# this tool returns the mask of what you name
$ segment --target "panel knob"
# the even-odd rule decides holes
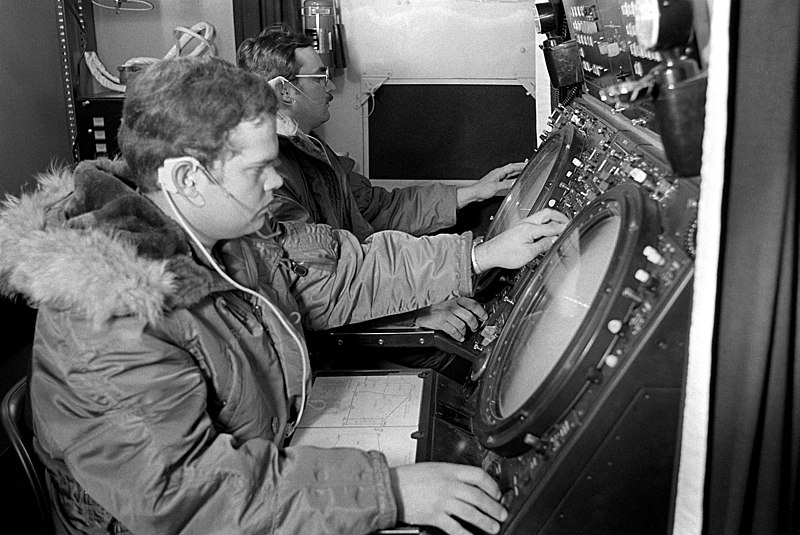
[[[618,334],[622,329],[623,324],[621,320],[615,319],[610,319],[607,324],[607,329],[613,334]]]

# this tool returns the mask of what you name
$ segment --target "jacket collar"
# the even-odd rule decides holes
[[[277,119],[276,123],[278,135],[289,140],[294,146],[306,153],[331,165],[330,160],[325,149],[324,143],[311,134],[307,134],[300,129],[296,121],[292,118],[285,115],[279,110],[276,115]]]
[[[216,275],[195,261],[183,230],[148,199],[130,187],[126,181],[127,167],[120,161],[99,160],[80,164],[73,172],[66,169],[52,169],[39,177],[37,191],[6,200],[0,212],[0,293],[8,296],[21,295],[34,307],[46,306],[78,313],[98,323],[116,316],[134,316],[153,322],[158,320],[166,310],[185,307],[226,286]]]

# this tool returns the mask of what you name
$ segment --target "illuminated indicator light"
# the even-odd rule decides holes
[[[647,178],[647,174],[642,170],[638,168],[634,168],[629,172],[629,176],[635,181],[640,184],[644,182]]]
[[[658,265],[664,265],[665,261],[664,257],[660,253],[660,252],[653,247],[648,245],[643,249],[643,253],[646,258],[652,263]]]
[[[611,319],[607,324],[607,329],[613,334],[618,334],[621,330],[623,325],[621,321],[617,319]]]
[[[607,355],[605,358],[605,363],[608,367],[613,368],[614,368],[618,365],[619,361],[618,357],[614,355]]]
[[[548,201],[548,206],[551,208],[555,206],[556,204],[556,200],[554,199],[550,199],[552,200]]]
[[[575,165],[576,167],[580,167],[584,164],[577,158],[574,158],[572,161],[573,165]]]

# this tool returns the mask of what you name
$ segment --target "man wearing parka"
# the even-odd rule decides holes
[[[83,162],[73,171],[55,171],[42,176],[37,191],[6,202],[0,216],[0,290],[7,295],[20,295],[39,309],[29,385],[37,453],[46,466],[59,525],[65,533],[366,533],[402,522],[434,524],[450,534],[465,533],[454,516],[494,533],[505,516],[496,483],[479,468],[435,463],[389,468],[382,453],[343,448],[283,447],[303,409],[311,375],[300,324],[325,327],[396,312],[471,292],[471,254],[482,267],[495,267],[494,257],[522,264],[549,247],[564,225],[563,215],[547,212],[472,250],[470,234],[417,239],[398,233],[382,233],[363,245],[349,233],[301,224],[277,226],[274,235],[262,235],[268,204],[281,179],[274,171],[277,155],[273,96],[261,80],[215,58],[183,58],[155,63],[129,85],[119,138],[124,161]]]
[[[456,224],[456,210],[472,202],[486,199],[505,191],[514,183],[511,179],[523,169],[524,163],[512,163],[493,170],[474,184],[460,187],[438,184],[397,188],[391,191],[372,185],[367,178],[353,170],[353,160],[338,155],[313,131],[330,119],[329,108],[335,86],[328,76],[329,72],[307,35],[282,27],[265,29],[259,36],[244,40],[237,51],[237,63],[243,68],[264,77],[275,88],[278,99],[277,126],[280,160],[277,170],[284,180],[283,186],[276,191],[271,213],[280,221],[299,221],[328,224],[335,229],[348,230],[362,240],[379,230],[398,230],[421,236]],[[464,341],[468,332],[476,330],[488,316],[479,303],[469,298],[459,298],[372,323],[369,327],[392,326],[413,326],[441,331],[458,341]],[[467,368],[464,361],[428,348],[418,348],[413,352],[406,349],[400,354],[391,354],[389,360],[415,367],[431,367],[460,381]]]

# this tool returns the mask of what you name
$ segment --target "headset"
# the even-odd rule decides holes
[[[183,157],[167,158],[158,170],[158,182],[164,191],[179,194],[186,198],[196,206],[201,207],[205,204],[204,200],[201,194],[194,190],[187,192],[186,189],[180,189],[172,178],[176,168],[182,165],[189,165],[190,167],[188,174],[193,174],[199,171],[203,173],[210,183],[222,189],[226,197],[234,203],[246,220],[251,216],[245,208],[246,205],[234,195],[218,180],[194,157],[188,156]],[[194,179],[189,179],[186,184],[187,188],[195,185]]]
[[[243,286],[232,279],[225,273],[196,235],[175,204],[171,194],[177,194],[183,196],[198,207],[202,207],[205,203],[199,193],[190,195],[180,189],[172,178],[176,168],[182,165],[190,165],[190,174],[200,170],[205,174],[209,181],[222,189],[227,197],[235,201],[242,211],[242,203],[226,189],[196,158],[189,156],[166,158],[157,173],[157,180],[169,206],[179,224],[187,233],[208,262],[219,275],[234,287],[262,301],[282,324],[300,350],[302,367],[301,400],[296,420],[287,424],[286,437],[290,436],[295,430],[303,415],[306,402],[306,380],[310,364],[309,357],[306,347],[284,314],[274,304],[261,294]],[[191,199],[196,196],[200,196],[201,205]],[[194,185],[192,179],[186,186]],[[284,371],[284,382],[288,385]]]
[[[190,165],[190,173],[194,173],[201,169],[205,170],[201,163],[196,158],[189,156],[183,156],[185,157],[166,158],[157,173],[157,180],[163,190],[172,193],[182,193],[175,182],[172,178],[175,169],[181,165]]]
[[[309,96],[304,92],[296,85],[286,78],[282,76],[276,76],[268,81],[268,83],[273,89],[276,93],[280,93],[281,90],[277,87],[279,83],[288,84],[295,88],[298,92],[311,101],[317,103],[326,98],[327,98],[327,94],[323,94],[320,98],[314,99]]]

